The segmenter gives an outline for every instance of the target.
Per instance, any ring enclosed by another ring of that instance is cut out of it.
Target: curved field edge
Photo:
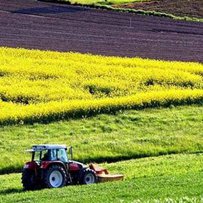
[[[0,48],[0,106],[1,110],[0,119],[0,125],[4,125],[20,123],[27,123],[42,122],[46,123],[58,120],[74,118],[81,118],[102,113],[111,113],[125,109],[141,109],[151,107],[166,107],[174,105],[202,104],[203,98],[203,92],[202,88],[203,84],[203,65],[198,63],[168,62],[135,58],[105,57],[74,53],[63,53],[33,50],[18,49]]]
[[[70,1],[64,0],[41,0],[39,1],[52,2],[58,3],[69,4],[79,6],[84,6],[92,8],[104,9],[118,12],[122,12],[133,13],[142,15],[153,16],[170,18],[176,20],[181,20],[197,22],[203,22],[203,18],[199,18],[187,16],[179,16],[172,14],[163,12],[153,11],[141,10],[126,8],[119,8],[118,6],[119,4],[120,3],[116,4],[117,7],[115,7],[107,2],[97,3],[86,3],[88,2],[80,3],[71,3]]]
[[[191,155],[182,154],[178,155],[173,155],[158,157],[145,158],[137,160],[124,161],[111,164],[103,164],[113,173],[123,173],[125,177],[124,181],[108,183],[95,184],[87,186],[69,186],[62,188],[27,192],[23,192],[20,179],[21,175],[20,174],[0,175],[0,181],[4,183],[0,189],[1,202],[17,202],[25,200],[27,201],[48,202],[54,202],[60,200],[60,202],[65,202],[69,201],[78,202],[89,202],[95,200],[98,202],[130,202],[134,201],[143,202],[168,202],[169,200],[175,202],[191,202],[195,200],[195,202],[200,202],[202,198],[203,187],[202,183],[203,173],[203,169],[201,164],[203,160],[202,154],[196,155]],[[75,195],[76,191],[78,193],[77,198]]]
[[[92,162],[112,162],[136,158],[156,156],[167,154],[190,153],[199,153],[203,151],[203,136],[202,132],[203,124],[203,106],[182,106],[177,108],[146,109],[139,111],[134,110],[119,112],[114,115],[101,114],[93,117],[66,121],[55,122],[48,124],[40,124],[12,126],[5,126],[0,128],[1,139],[0,144],[0,174],[13,172],[21,170],[24,163],[30,159],[30,154],[24,152],[34,144],[51,143],[72,145],[74,152],[74,159],[85,163]]]
[[[151,16],[163,17],[170,18],[176,20],[195,21],[193,22],[203,22],[203,18],[198,18],[186,16],[182,17],[183,16],[175,16],[177,15],[167,13],[154,11],[138,10],[134,9],[120,8],[116,8],[112,6],[108,5],[99,5],[97,6],[108,10],[112,10],[120,12],[123,12],[132,13],[144,15]]]
[[[45,104],[39,104],[26,106],[20,105],[12,105],[1,102],[0,106],[3,110],[8,108],[9,109],[8,113],[1,114],[0,117],[0,124],[4,125],[20,123],[32,123],[37,122],[48,123],[52,121],[74,118],[83,118],[87,116],[92,116],[97,114],[106,113],[112,113],[120,110],[131,109],[139,109],[157,107],[168,107],[171,105],[177,106],[178,105],[202,104],[203,100],[203,90],[170,90],[166,91],[155,92],[145,93],[140,93],[135,96],[114,98],[80,101],[82,100],[55,102],[49,102]]]

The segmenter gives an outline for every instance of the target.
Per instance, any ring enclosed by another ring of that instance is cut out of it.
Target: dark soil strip
[[[30,0],[0,0],[0,46],[18,47],[40,49],[45,50],[68,51],[74,51],[79,52],[115,56],[127,56],[132,57],[137,56],[147,58],[163,59],[168,60],[191,61],[203,62],[203,23],[194,22],[176,21],[171,19],[149,16],[145,16],[127,13],[123,13],[112,11],[60,4],[41,2]]]

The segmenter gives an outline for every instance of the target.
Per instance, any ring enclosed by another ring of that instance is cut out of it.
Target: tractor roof
[[[38,145],[33,145],[32,148],[33,149],[27,150],[28,152],[39,151],[47,150],[52,149],[67,149],[66,145],[62,145],[50,144],[42,144]]]

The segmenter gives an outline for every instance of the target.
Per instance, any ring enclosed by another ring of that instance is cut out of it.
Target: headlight
[[[29,168],[29,164],[25,164],[27,165],[24,165],[24,169],[25,169]]]

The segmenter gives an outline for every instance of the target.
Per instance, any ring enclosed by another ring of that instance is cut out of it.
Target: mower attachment
[[[89,167],[91,169],[94,171],[95,171],[96,175],[98,179],[98,182],[109,182],[114,181],[123,180],[124,176],[121,174],[109,174],[108,170],[99,166],[96,164],[90,164]]]

